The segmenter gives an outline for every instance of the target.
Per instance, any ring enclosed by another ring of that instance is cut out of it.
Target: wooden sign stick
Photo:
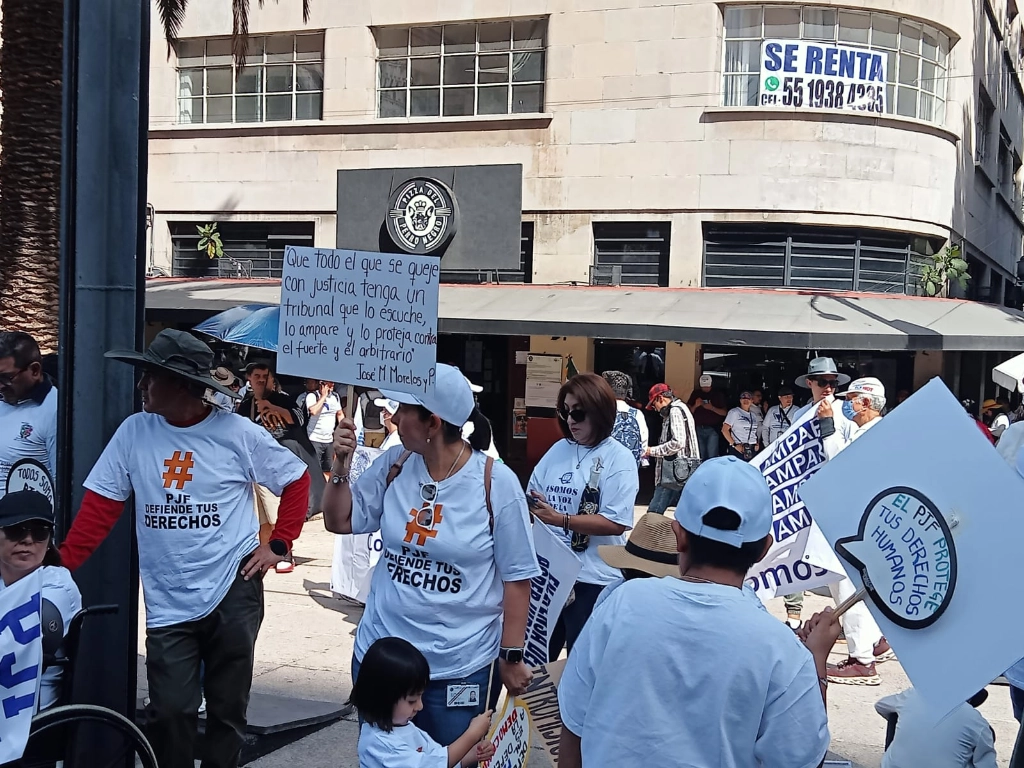
[[[833,613],[833,615],[837,620],[846,612],[855,605],[863,600],[867,595],[867,589],[862,587],[862,588],[845,600],[837,607]]]
[[[356,402],[355,390],[354,385],[349,384],[346,388],[345,415],[347,419],[353,419],[355,414]],[[347,474],[351,465],[353,454],[349,453],[345,458],[343,462],[343,472]]]

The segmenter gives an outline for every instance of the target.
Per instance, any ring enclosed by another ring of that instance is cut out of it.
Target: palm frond
[[[169,59],[172,52],[172,46],[184,21],[188,0],[158,0],[158,10],[164,31],[167,47],[167,54]]]
[[[240,67],[244,66],[248,48],[248,32],[250,4],[249,0],[232,0],[233,21],[232,40],[232,51],[236,64]],[[262,0],[259,4],[262,8]]]
[[[311,0],[303,0],[302,9],[303,19],[303,23],[306,24],[309,22],[311,13]]]

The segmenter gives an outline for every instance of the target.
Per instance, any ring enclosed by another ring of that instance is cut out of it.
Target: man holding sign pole
[[[568,658],[559,687],[559,705],[564,726],[559,749],[559,768],[605,768],[638,765],[638,755],[647,768],[674,768],[683,762],[693,766],[816,768],[825,756],[829,739],[824,701],[826,658],[840,631],[829,610],[809,620],[803,645],[788,627],[774,619],[743,587],[745,574],[771,547],[772,497],[761,471],[733,456],[705,461],[687,481],[673,520],[680,577],[636,579],[619,586],[595,611]],[[657,637],[659,653],[636,653]]]

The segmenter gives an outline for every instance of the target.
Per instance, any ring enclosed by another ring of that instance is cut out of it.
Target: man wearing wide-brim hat
[[[815,408],[825,451],[828,458],[833,458],[850,443],[854,427],[853,423],[843,414],[841,407],[835,405],[837,390],[850,382],[851,376],[839,372],[833,359],[828,357],[818,357],[810,361],[807,374],[797,377],[795,381],[796,386],[811,390],[812,400],[794,415],[792,420],[794,424],[805,415],[811,408]]]
[[[234,397],[234,393],[210,377],[214,353],[198,339],[180,330],[163,330],[144,353],[129,351],[108,352],[107,357],[140,367],[143,411],[123,421],[85,481],[86,495],[61,550],[66,565],[74,571],[99,546],[121,514],[126,500],[134,494],[140,569],[147,615],[147,668],[151,706],[147,732],[162,768],[193,768],[199,704],[201,700],[200,665],[205,662],[203,685],[207,703],[204,767],[231,768],[237,766],[244,737],[256,639],[263,615],[263,574],[287,556],[305,518],[310,479],[305,465],[258,424],[207,405],[203,398],[207,388]],[[259,545],[252,489],[257,482],[282,496],[279,517],[270,542]]]

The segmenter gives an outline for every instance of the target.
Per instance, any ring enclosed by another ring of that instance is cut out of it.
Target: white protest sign
[[[765,558],[754,566],[747,575],[747,582],[763,601],[823,586],[840,580],[846,574],[828,546],[813,546],[823,538],[803,503],[800,491],[802,484],[815,474],[827,462],[815,409],[811,408],[774,442],[749,462],[762,472],[772,493],[773,513],[772,530],[773,542]]]
[[[483,768],[525,768],[530,750],[530,715],[524,702],[517,698],[506,698],[505,704],[488,739],[496,751],[492,758],[483,762]]]
[[[530,667],[542,665],[548,661],[548,650],[552,632],[582,567],[581,559],[546,525],[538,524],[533,527],[535,547],[542,574],[531,580],[531,595],[527,621],[526,640],[524,651],[524,662]]]
[[[42,571],[38,569],[0,592],[0,705],[0,764],[21,758],[28,740],[31,721],[36,709],[42,665],[42,650],[40,608]]]
[[[52,506],[54,502],[54,495],[53,482],[46,467],[40,462],[34,459],[26,458],[18,461],[13,464],[6,479],[5,493],[11,493],[23,490],[30,490],[35,491],[45,496]]]
[[[432,392],[436,371],[436,357],[440,260],[436,257],[287,246],[285,253],[282,280],[277,369],[286,374],[411,393]]]
[[[1006,609],[1019,603],[1018,567],[1020,542],[1024,539],[1024,517],[1020,513],[1020,500],[1024,495],[1024,480],[1002,459],[942,382],[936,378],[850,445],[801,487],[801,494],[817,524],[848,564],[850,577],[858,589],[870,583],[866,605],[897,654],[906,673],[937,720],[986,686],[1023,656],[1020,638],[1024,635],[1024,612]],[[950,664],[950,648],[971,648]]]
[[[373,572],[383,550],[383,543],[380,531],[367,534],[339,534],[335,536],[335,544],[331,575],[331,591],[365,605],[368,597]],[[380,449],[358,446],[354,452],[349,473],[351,484],[383,453]]]
[[[519,697],[526,705],[529,712],[531,725],[540,737],[541,745],[554,768],[558,766],[559,743],[563,725],[560,714],[557,693],[557,688],[567,660],[562,659],[532,669],[533,679],[525,694]]]

